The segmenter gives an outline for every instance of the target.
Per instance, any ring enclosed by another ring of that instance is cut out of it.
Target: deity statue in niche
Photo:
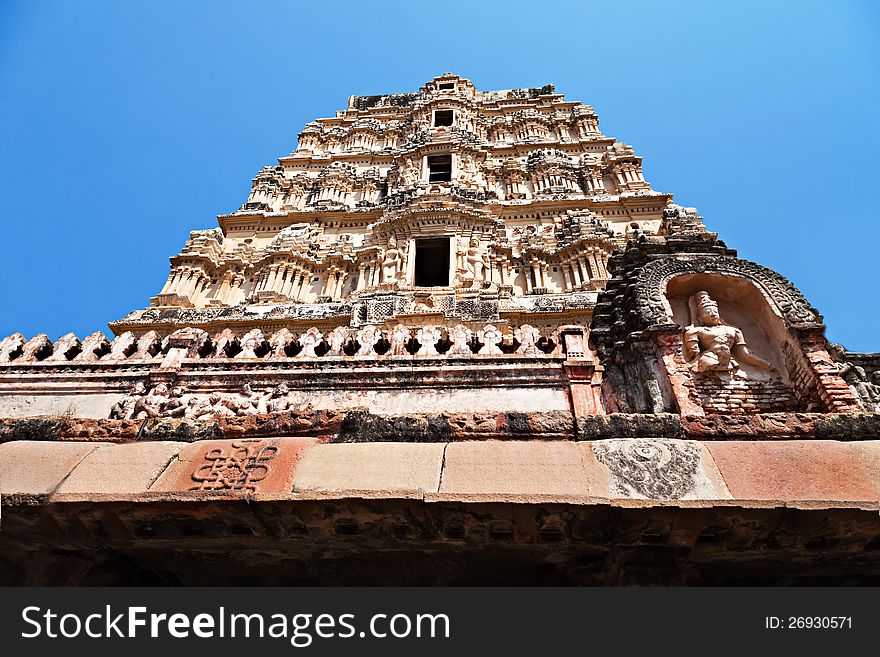
[[[698,291],[689,300],[691,323],[684,331],[684,354],[692,370],[699,373],[713,373],[728,374],[736,378],[746,378],[745,372],[740,369],[740,364],[749,365],[766,372],[774,372],[775,369],[771,363],[749,353],[742,331],[736,327],[725,324],[720,317],[717,304],[706,291]]]
[[[398,246],[396,238],[392,236],[389,240],[387,249],[385,251],[382,266],[383,283],[392,283],[396,281],[399,273],[402,269],[402,253]]]
[[[478,239],[471,239],[465,255],[465,262],[468,276],[474,279],[474,283],[482,283],[485,279],[485,274],[488,264],[485,252],[481,247]]]

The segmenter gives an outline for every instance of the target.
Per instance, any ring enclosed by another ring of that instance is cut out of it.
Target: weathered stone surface
[[[439,486],[445,444],[429,444],[384,442],[372,443],[317,445],[309,449],[297,469],[294,481],[294,491],[361,491],[384,492],[390,496],[399,495],[407,491],[436,492]]]
[[[413,414],[393,416],[377,415],[364,411],[354,411],[346,414],[336,441],[344,442],[396,441],[401,442],[444,442],[452,440],[499,439],[509,439],[568,440],[574,437],[574,423],[571,415],[568,411],[487,413]]]
[[[105,443],[50,443],[35,441],[16,441],[0,444],[0,494],[6,495],[15,493],[39,495],[52,493],[70,473],[86,456]]]
[[[99,448],[89,454],[73,470],[56,491],[56,495],[67,494],[90,494],[135,493],[146,491],[183,447],[184,443],[160,441],[107,446]]]
[[[451,442],[446,449],[440,492],[441,499],[456,497],[506,496],[524,500],[532,496],[542,496],[564,498],[572,496],[587,496],[597,494],[592,479],[603,476],[597,467],[590,467],[577,445],[571,442],[516,441]]]
[[[653,414],[612,413],[607,415],[582,416],[577,418],[577,440],[597,440],[619,438],[640,438],[647,437],[684,438],[680,415],[666,413]]]
[[[737,499],[775,500],[880,501],[880,441],[849,443],[833,441],[814,441],[792,440],[768,443],[731,441],[705,443],[732,495]]]
[[[292,489],[295,470],[305,450],[316,442],[310,438],[257,438],[253,439],[199,441],[188,445],[181,450],[176,461],[171,464],[151,487],[150,491],[200,491],[234,495],[273,492],[288,492]]]
[[[448,420],[445,416],[429,416],[409,415],[390,417],[374,415],[365,410],[346,413],[336,440],[340,442],[369,442],[378,441],[401,442],[448,442],[452,436]]]
[[[710,454],[700,442],[684,440],[643,438],[639,439],[605,440],[579,444],[588,459],[592,457],[608,470],[608,489],[602,495],[614,498],[627,498],[661,500],[700,500],[729,499],[731,496]]]

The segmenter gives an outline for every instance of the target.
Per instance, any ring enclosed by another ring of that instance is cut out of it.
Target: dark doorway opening
[[[429,182],[451,182],[452,160],[451,154],[440,154],[438,155],[432,155],[428,156]]]
[[[440,238],[425,238],[416,240],[415,281],[415,285],[421,287],[449,286],[450,251],[450,244],[448,236]]]
[[[434,127],[452,126],[454,119],[454,110],[437,110],[434,114]]]

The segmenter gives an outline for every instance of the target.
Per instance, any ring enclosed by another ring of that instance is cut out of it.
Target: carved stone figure
[[[360,346],[357,355],[362,356],[375,355],[374,347],[381,338],[381,333],[377,327],[373,326],[366,326],[357,333],[357,340]]]
[[[396,282],[403,263],[401,250],[398,247],[397,240],[393,235],[389,240],[387,249],[385,250],[382,265],[383,282],[388,284]]]
[[[228,328],[224,328],[214,339],[214,349],[211,357],[221,359],[230,357],[230,349],[239,341],[232,330]]]
[[[166,401],[162,410],[163,415],[167,417],[183,417],[187,409],[187,406],[183,399],[186,392],[185,386],[175,386],[170,391],[168,400]]]
[[[328,334],[327,338],[329,346],[329,349],[326,355],[329,356],[344,356],[344,348],[348,341],[350,336],[348,328],[340,326],[335,328]]]
[[[540,338],[540,331],[536,328],[525,323],[514,331],[514,337],[520,343],[515,353],[526,355],[535,355],[543,353],[537,347],[537,342]]]
[[[134,419],[141,419],[162,417],[166,404],[169,399],[169,394],[167,385],[163,383],[159,383],[146,395],[141,397],[136,400],[134,408]]]
[[[299,355],[299,357],[306,357],[317,358],[318,356],[315,350],[323,342],[323,337],[320,331],[317,328],[313,327],[299,336],[299,340],[302,350]]]
[[[391,332],[390,339],[391,346],[389,352],[390,355],[395,356],[401,356],[408,355],[407,346],[411,337],[409,329],[405,326],[401,324],[397,324]]]
[[[272,413],[283,412],[289,410],[292,403],[289,394],[289,387],[283,382],[274,387],[266,404],[268,412]]]
[[[767,372],[776,371],[771,363],[749,353],[741,329],[725,324],[720,317],[717,304],[706,291],[699,291],[691,297],[689,302],[692,324],[685,329],[684,338],[685,356],[692,370],[699,373],[728,373],[739,378],[745,378],[745,373],[739,369],[740,363],[750,365]]]
[[[438,352],[435,345],[441,340],[442,334],[439,328],[429,325],[420,327],[417,332],[417,340],[420,345],[417,355],[424,356],[437,356]]]
[[[224,402],[223,394],[217,391],[210,393],[208,397],[195,404],[189,406],[186,416],[196,419],[211,417],[230,417],[235,415],[235,412],[229,408]]]
[[[244,335],[241,340],[241,351],[234,358],[261,358],[256,352],[262,349],[266,341],[262,332],[258,329],[253,329]]]
[[[452,329],[449,333],[449,337],[452,344],[447,354],[457,356],[472,356],[473,354],[470,345],[471,334],[468,328],[459,324]]]
[[[481,247],[478,239],[471,239],[465,257],[465,263],[469,277],[473,279],[475,284],[484,282],[485,278],[485,274],[488,267],[488,260],[485,252]]]
[[[132,419],[135,414],[135,409],[137,402],[145,396],[146,392],[145,386],[141,381],[134,384],[128,395],[114,404],[110,411],[109,415],[110,419]]]
[[[286,328],[282,328],[275,332],[270,339],[271,357],[274,358],[283,358],[287,357],[287,349],[291,343],[295,340],[294,334]]]
[[[478,331],[478,339],[483,345],[477,354],[484,355],[499,355],[504,354],[498,346],[503,340],[503,333],[493,325],[488,325]]]

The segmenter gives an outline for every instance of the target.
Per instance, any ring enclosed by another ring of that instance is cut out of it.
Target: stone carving
[[[148,360],[157,356],[161,351],[161,340],[159,334],[155,331],[151,330],[142,335],[138,340],[137,346],[137,350],[132,357],[133,360]]]
[[[515,353],[526,355],[533,355],[544,354],[537,348],[537,342],[540,338],[540,331],[531,325],[525,324],[514,330],[514,338],[520,343]]]
[[[389,354],[393,356],[403,356],[408,355],[407,346],[411,338],[410,331],[406,326],[399,324],[392,329],[390,336],[390,345]]]
[[[132,332],[125,332],[115,338],[111,344],[109,353],[104,358],[111,361],[122,361],[127,359],[136,353],[138,345],[137,339]]]
[[[41,333],[29,340],[24,346],[22,350],[21,362],[28,363],[35,362],[52,354],[53,346],[47,335]]]
[[[192,327],[186,327],[175,331],[168,336],[163,341],[163,351],[174,350],[183,350],[183,355],[188,358],[197,358],[208,353],[211,345],[210,335],[204,330]]]
[[[377,342],[381,339],[382,335],[380,331],[377,327],[367,325],[357,333],[357,341],[360,346],[357,355],[364,356],[374,355],[374,348]]]
[[[299,340],[302,350],[299,355],[300,357],[309,358],[317,358],[318,356],[315,349],[322,344],[323,337],[320,331],[317,328],[313,327],[299,336]]]
[[[677,275],[710,272],[722,273],[747,279],[757,284],[775,304],[787,321],[795,325],[806,325],[818,328],[822,321],[821,315],[811,306],[793,284],[772,270],[748,261],[726,255],[702,254],[678,254],[657,259],[645,264],[636,284],[636,306],[647,326],[668,324],[664,293],[668,282]]]
[[[82,362],[93,362],[98,360],[110,351],[110,343],[105,335],[100,330],[86,337],[81,346],[81,350],[74,358],[75,361]]]
[[[488,266],[488,260],[485,252],[477,239],[471,239],[465,255],[465,261],[468,277],[473,279],[474,285],[478,285],[484,282]]]
[[[685,357],[692,371],[699,373],[725,373],[737,378],[746,378],[745,372],[739,368],[740,362],[768,372],[776,371],[771,363],[749,353],[741,329],[726,324],[721,320],[716,302],[704,291],[698,291],[690,299],[691,324],[684,330],[684,343]]]
[[[21,356],[26,342],[22,333],[15,333],[3,339],[0,343],[0,362],[9,362]]]
[[[613,439],[594,441],[591,449],[598,461],[608,467],[612,476],[611,494],[627,497],[640,497],[659,500],[680,499],[695,489],[697,473],[701,458],[699,445],[689,441],[649,439]]]
[[[238,344],[238,339],[230,328],[225,328],[214,339],[214,349],[211,357],[220,359],[229,357]]]
[[[165,403],[162,409],[163,415],[170,417],[183,417],[187,411],[187,406],[183,399],[186,392],[185,386],[176,386],[170,389],[168,400]]]
[[[348,328],[344,327],[336,327],[328,334],[327,339],[329,347],[327,354],[327,356],[345,356],[344,349],[350,338],[350,332]]]
[[[264,335],[259,329],[253,329],[244,335],[241,340],[241,351],[234,358],[260,358],[264,353],[266,342]]]
[[[289,395],[289,389],[286,383],[281,383],[270,390],[269,398],[266,403],[267,411],[271,413],[283,412],[288,410],[292,407],[292,402]]]
[[[868,373],[864,367],[848,361],[845,350],[841,345],[832,343],[827,350],[836,362],[839,376],[844,380],[849,388],[866,412],[880,413],[880,369]]]
[[[497,346],[503,342],[503,333],[493,325],[488,325],[478,331],[477,335],[478,339],[483,345],[477,354],[484,355],[503,355],[502,350]]]
[[[141,382],[136,382],[128,395],[114,404],[110,411],[109,415],[110,419],[130,419],[134,417],[135,413],[135,407],[138,401],[144,397],[146,393],[145,385]]]
[[[382,283],[389,284],[397,282],[403,266],[403,258],[401,250],[398,247],[397,239],[393,236],[389,238],[388,246],[383,255],[382,268]]]
[[[449,333],[449,338],[451,342],[451,346],[446,355],[457,356],[472,356],[473,353],[470,347],[471,335],[470,331],[465,326],[458,324]]]
[[[269,340],[270,350],[269,354],[271,358],[284,358],[288,356],[288,349],[296,340],[294,334],[286,328],[282,328],[275,332]]]
[[[230,491],[250,493],[257,491],[259,482],[268,477],[270,465],[277,453],[278,448],[269,442],[261,440],[242,440],[233,442],[229,449],[219,447],[208,451],[204,456],[205,463],[193,472],[192,478],[195,483],[190,490],[211,491]]]
[[[169,393],[167,385],[163,383],[159,383],[147,394],[140,397],[135,401],[134,408],[134,419],[142,419],[162,417],[164,413],[165,406],[169,399]]]
[[[436,344],[442,339],[442,333],[440,329],[434,326],[423,326],[418,329],[416,338],[420,345],[417,355],[424,356],[438,356],[439,354],[436,348]]]
[[[59,338],[53,345],[53,353],[44,360],[52,362],[72,360],[76,355],[80,353],[81,347],[80,341],[76,335],[72,333],[67,333]]]

